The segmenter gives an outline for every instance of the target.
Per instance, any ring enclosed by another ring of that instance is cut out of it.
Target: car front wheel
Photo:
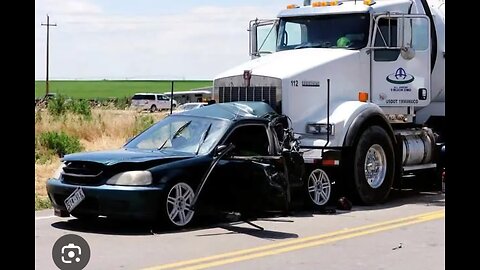
[[[194,191],[190,185],[184,182],[177,182],[169,188],[164,197],[161,209],[161,213],[162,219],[166,222],[168,226],[173,227],[184,227],[190,224],[193,219],[195,213],[190,208],[194,198]]]

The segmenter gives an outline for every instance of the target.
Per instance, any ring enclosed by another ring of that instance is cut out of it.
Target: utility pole
[[[42,23],[41,25],[47,27],[47,37],[46,56],[46,95],[45,95],[46,97],[49,93],[49,30],[50,26],[58,26],[55,24],[50,24],[49,21],[49,16],[47,13],[47,23],[45,24]]]
[[[172,79],[171,84],[171,88],[170,103],[171,103],[170,106],[170,114],[172,114],[173,108],[173,98],[174,86],[174,82]]]

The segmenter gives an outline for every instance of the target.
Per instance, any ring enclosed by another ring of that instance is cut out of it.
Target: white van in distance
[[[171,102],[169,97],[163,94],[151,93],[136,93],[132,98],[131,107],[132,109],[141,110],[148,110],[152,112],[159,110],[166,109],[170,109]],[[176,108],[177,102],[173,99],[173,108]]]

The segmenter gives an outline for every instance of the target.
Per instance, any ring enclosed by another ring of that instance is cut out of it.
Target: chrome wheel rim
[[[367,182],[372,188],[376,188],[380,187],[383,183],[385,179],[387,169],[386,156],[385,152],[381,146],[377,144],[373,144],[368,150],[366,154],[364,166],[365,177]]]
[[[330,197],[331,189],[331,184],[328,176],[323,169],[315,169],[310,173],[307,184],[308,190],[309,195],[313,203],[320,206],[325,205],[328,201]]]
[[[180,182],[173,186],[170,190],[167,196],[167,200],[166,204],[167,214],[170,221],[174,224],[178,226],[185,226],[190,222],[194,215],[194,211],[190,210],[190,207],[194,197],[194,192],[190,186],[186,183]]]

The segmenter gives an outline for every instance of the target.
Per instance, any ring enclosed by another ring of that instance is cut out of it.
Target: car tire
[[[152,105],[150,109],[150,113],[151,111],[152,113],[156,111],[157,111],[157,109],[156,105]]]
[[[355,151],[353,161],[353,181],[357,197],[361,203],[368,205],[380,203],[384,201],[389,195],[394,180],[395,170],[395,158],[393,144],[387,132],[381,126],[371,126],[364,131],[358,141]]]
[[[191,224],[195,216],[195,212],[188,209],[188,207],[192,204],[195,193],[194,189],[187,182],[177,181],[167,187],[161,199],[159,212],[160,221],[162,224],[170,228],[179,228],[186,227]]]
[[[305,192],[305,200],[306,206],[315,210],[320,210],[324,209],[327,205],[331,204],[334,192],[334,184],[332,180],[330,175],[322,168],[315,167],[310,170],[308,170],[308,174],[306,174],[306,178],[304,190]]]

